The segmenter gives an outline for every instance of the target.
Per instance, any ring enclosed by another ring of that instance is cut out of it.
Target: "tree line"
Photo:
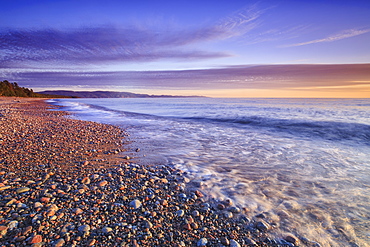
[[[12,83],[6,80],[2,81],[0,81],[0,96],[15,97],[29,97],[48,98],[59,98],[64,97],[66,96],[55,95],[41,94],[33,92],[33,90],[24,87],[20,87],[16,82]]]

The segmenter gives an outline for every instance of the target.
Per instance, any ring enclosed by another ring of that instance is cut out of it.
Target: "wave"
[[[183,119],[195,121],[214,122],[230,124],[241,127],[246,126],[250,126],[262,128],[267,128],[271,131],[281,132],[285,132],[296,135],[303,135],[307,137],[312,137],[321,138],[333,141],[337,141],[350,140],[360,142],[367,145],[370,145],[370,125],[358,123],[350,123],[330,121],[311,121],[297,120],[281,119],[253,116],[249,117],[229,118],[189,117],[184,117]]]

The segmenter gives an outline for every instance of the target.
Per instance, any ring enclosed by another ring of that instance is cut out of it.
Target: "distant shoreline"
[[[59,90],[49,90],[47,91],[42,91],[37,93],[39,94],[52,95],[56,95],[69,97],[76,98],[202,98],[206,96],[192,96],[170,95],[159,95],[139,94],[127,92],[105,91],[81,91]]]

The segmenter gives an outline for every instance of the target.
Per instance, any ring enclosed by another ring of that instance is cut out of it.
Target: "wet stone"
[[[205,246],[206,246],[208,242],[207,238],[201,238],[197,243],[197,245],[198,247]]]
[[[295,244],[297,244],[298,241],[297,238],[290,234],[289,234],[285,236],[284,235],[284,240],[285,240],[290,243]]]
[[[263,232],[268,230],[269,228],[268,224],[264,222],[260,221],[256,223],[256,228],[261,231]]]
[[[232,239],[230,241],[230,247],[241,247],[241,246],[236,240]]]
[[[233,212],[231,213],[236,213],[237,214],[241,212],[241,209],[239,207],[233,206],[234,207],[230,207],[229,211]]]
[[[223,213],[223,216],[226,218],[233,218],[233,213],[229,211],[227,211]]]

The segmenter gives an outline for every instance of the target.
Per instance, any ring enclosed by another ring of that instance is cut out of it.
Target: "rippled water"
[[[222,198],[232,198],[237,204],[249,208],[251,216],[266,211],[280,226],[276,233],[292,232],[297,236],[303,236],[323,246],[370,246],[370,99],[222,99],[200,98],[160,98],[158,99],[59,99],[54,102],[77,114],[78,118],[123,126],[132,137],[132,151],[138,146],[143,151],[135,154],[143,162],[170,163],[188,172],[192,177],[204,183],[204,189],[211,197]]]

